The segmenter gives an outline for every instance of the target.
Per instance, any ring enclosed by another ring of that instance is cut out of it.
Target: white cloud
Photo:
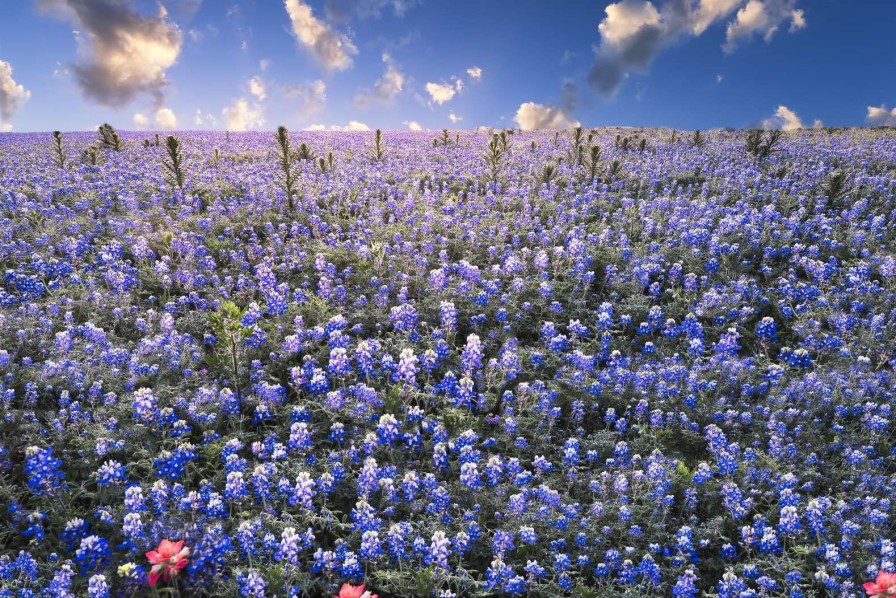
[[[335,126],[331,127],[332,130],[351,131],[370,131],[369,126],[362,122],[352,120],[345,127],[341,127]]]
[[[148,126],[148,118],[144,114],[140,113],[135,113],[133,117],[133,123],[135,129],[140,131],[145,130]]]
[[[12,128],[12,119],[15,113],[27,102],[30,97],[31,93],[13,79],[13,69],[10,63],[0,60],[0,131],[10,131]]]
[[[896,126],[896,107],[889,111],[884,103],[878,107],[868,105],[866,119],[867,123],[873,126]]]
[[[308,120],[317,114],[324,108],[326,101],[326,88],[325,83],[320,79],[302,86],[297,85],[286,88],[286,95],[290,98],[296,98],[298,106],[298,118],[303,121]]]
[[[240,98],[230,106],[223,109],[222,114],[228,130],[239,131],[245,131],[261,127],[265,122],[261,108],[257,104],[250,106],[244,98]]]
[[[150,128],[160,130],[174,130],[177,126],[177,120],[176,116],[172,110],[168,108],[163,107],[156,110],[153,116],[153,122],[151,128],[149,119],[145,114],[138,112],[133,115],[133,122],[135,130],[146,130]]]
[[[726,31],[726,42],[723,47],[726,52],[731,52],[743,41],[751,38],[756,34],[761,35],[766,42],[770,41],[783,22],[791,20],[790,33],[806,27],[804,12],[794,8],[796,0],[749,0],[746,5],[737,12],[735,19],[728,24]]]
[[[456,115],[452,112],[453,113],[449,113],[449,120],[454,124],[463,120],[463,118]]]
[[[177,120],[176,116],[172,110],[168,108],[160,108],[155,112],[154,121],[155,125],[158,129],[167,130],[174,130],[177,126]]]
[[[795,112],[784,105],[779,105],[774,116],[763,121],[763,128],[768,129],[775,129],[779,128],[785,131],[791,131],[805,128],[801,120]]]
[[[261,59],[259,62],[259,67],[262,72],[265,72],[269,67],[271,62],[270,59]]]
[[[620,2],[608,5],[605,10],[606,16],[599,24],[598,29],[601,35],[602,42],[614,47],[621,47],[644,28],[661,28],[662,20],[659,12],[650,0],[624,0]]]
[[[466,70],[467,74],[474,80],[481,80],[482,74],[482,69],[477,66],[472,66]]]
[[[285,0],[285,7],[290,18],[293,32],[299,43],[309,50],[319,64],[328,70],[344,70],[352,66],[352,56],[357,54],[357,49],[348,38],[334,31],[331,27],[314,16],[311,7],[300,0]]]
[[[722,83],[724,79],[723,75],[719,74],[717,74],[715,79],[717,84],[718,84]]]
[[[376,81],[372,89],[366,90],[362,90],[355,98],[356,105],[360,107],[365,107],[372,103],[378,103],[386,105],[391,105],[394,101],[395,97],[402,92],[404,85],[405,77],[389,54],[384,52],[382,59],[386,66],[386,70],[382,76]]]
[[[332,131],[370,131],[369,126],[362,122],[354,120],[350,120],[348,124],[344,126],[334,125],[327,127],[322,124],[313,124],[305,128],[306,131],[323,131],[327,130]]]
[[[260,101],[264,101],[266,98],[266,91],[264,83],[260,77],[256,76],[251,78],[248,82],[248,86],[250,93],[256,97]]]
[[[568,116],[559,108],[541,105],[533,102],[527,102],[520,105],[519,109],[514,117],[514,121],[524,130],[553,129],[565,129],[580,126],[580,123]]]
[[[791,20],[791,25],[788,32],[794,32],[804,28],[806,24],[804,12],[803,10],[793,10],[790,16]]]
[[[40,6],[58,12],[76,24],[81,31],[77,35],[80,59],[73,67],[77,81],[85,97],[100,104],[113,107],[122,107],[143,92],[153,96],[157,104],[161,106],[163,90],[168,84],[164,73],[177,61],[182,45],[182,36],[178,27],[167,20],[167,13],[162,7],[156,15],[145,16],[137,12],[129,2],[121,0],[39,0]]]
[[[441,105],[451,100],[456,95],[457,91],[454,86],[448,84],[430,83],[426,83],[425,88],[434,102]]]
[[[403,124],[406,124],[411,131],[422,131],[423,129],[419,123],[415,121],[403,121]]]
[[[690,29],[694,36],[700,36],[708,27],[718,20],[724,19],[742,4],[744,0],[700,0],[693,12],[690,19]]]
[[[733,17],[727,27],[726,42],[723,47],[725,52],[732,52],[739,43],[759,32],[768,41],[784,21],[791,20],[791,33],[805,26],[805,14],[796,8],[797,0],[620,0],[605,7],[605,16],[598,26],[601,38],[600,44],[595,50],[595,62],[588,76],[589,82],[605,95],[613,95],[631,72],[646,72],[658,54],[683,38],[700,36],[712,25]]]

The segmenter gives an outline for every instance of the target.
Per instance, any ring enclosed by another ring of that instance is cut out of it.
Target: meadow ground
[[[349,580],[385,596],[861,596],[862,583],[894,567],[894,366],[896,362],[896,133],[891,129],[686,133],[652,129],[540,132],[352,133],[181,133],[169,139],[108,129],[98,134],[0,134],[0,402],[0,596],[137,596],[159,591],[215,596],[325,596]]]

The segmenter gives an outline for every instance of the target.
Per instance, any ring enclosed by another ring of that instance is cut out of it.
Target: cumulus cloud
[[[477,66],[473,66],[468,68],[466,72],[472,79],[477,80],[481,80],[482,74],[482,69]]]
[[[454,124],[463,120],[463,118],[456,115],[452,112],[453,113],[449,113],[449,120]]]
[[[734,20],[728,24],[726,31],[726,42],[723,47],[726,52],[731,52],[742,42],[751,38],[755,35],[761,35],[766,42],[770,41],[782,23],[789,20],[791,24],[789,31],[793,32],[805,27],[805,19],[803,11],[794,8],[795,1],[777,0],[750,0],[745,6],[738,11]]]
[[[411,131],[422,131],[423,129],[419,123],[415,121],[403,121],[403,124],[406,124]]]
[[[10,63],[0,60],[0,132],[5,131],[10,131],[12,128],[12,119],[14,115],[27,101],[30,97],[30,91],[26,90],[22,85],[17,83],[13,78],[13,69]]]
[[[451,100],[456,94],[458,90],[452,84],[443,84],[428,82],[425,86],[426,91],[428,92],[433,102],[441,105]]]
[[[258,99],[258,101],[264,101],[266,98],[266,89],[264,83],[260,77],[256,76],[251,78],[248,82],[248,86],[250,93]]]
[[[417,0],[328,0],[325,5],[325,11],[328,19],[345,23],[355,17],[361,18],[380,17],[385,9],[390,8],[395,15],[401,17],[410,9],[417,4]]]
[[[373,103],[377,103],[385,105],[391,105],[394,101],[396,96],[403,91],[405,76],[399,69],[395,62],[388,53],[384,53],[381,58],[386,65],[386,69],[384,73],[375,83],[372,89],[362,90],[355,98],[356,105],[363,108]]]
[[[177,117],[171,109],[162,107],[156,110],[153,116],[153,122],[151,128],[149,118],[144,114],[139,112],[134,114],[133,119],[134,128],[137,130],[146,130],[150,128],[161,130],[174,130],[177,126]]]
[[[789,20],[791,24],[790,30],[795,31],[805,26],[804,13],[795,7],[798,0],[655,0],[621,0],[606,6],[604,17],[598,27],[601,41],[595,50],[595,62],[588,76],[589,81],[601,94],[612,96],[631,72],[646,72],[657,55],[665,49],[681,40],[702,35],[713,24],[729,19],[723,51],[732,52],[740,43],[759,33],[768,41],[783,23]]]
[[[805,128],[799,116],[792,110],[784,105],[780,105],[773,116],[764,120],[762,124],[764,129],[781,129],[785,131],[792,131]],[[815,120],[814,128],[820,128],[822,124],[820,120]]]
[[[245,131],[260,128],[265,122],[261,108],[256,104],[250,106],[246,99],[240,98],[230,106],[223,109],[222,113],[227,130],[238,131]]]
[[[291,99],[295,99],[298,107],[298,118],[303,121],[308,120],[317,114],[324,108],[326,101],[326,88],[325,83],[321,80],[317,80],[303,85],[297,85],[286,88],[286,95]]]
[[[311,7],[300,0],[285,0],[285,8],[290,18],[293,32],[298,42],[308,50],[319,64],[328,70],[344,70],[353,65],[352,57],[358,53],[357,49],[347,37],[336,32],[331,27],[314,16]]]
[[[177,120],[176,116],[172,110],[168,108],[161,108],[155,112],[154,121],[157,128],[164,130],[174,130],[177,126]]]
[[[896,107],[889,111],[885,104],[878,107],[868,105],[867,109],[866,122],[873,126],[896,126]]]
[[[362,122],[354,120],[350,120],[348,124],[344,126],[334,125],[327,127],[322,124],[314,124],[304,129],[308,131],[322,131],[326,130],[333,131],[370,131],[369,126]]]
[[[133,124],[135,129],[141,131],[147,129],[149,121],[145,115],[141,113],[135,113],[133,117]]]
[[[84,96],[99,104],[112,107],[123,107],[141,93],[151,95],[159,106],[163,101],[163,90],[168,84],[164,73],[177,61],[182,45],[182,35],[177,26],[167,20],[167,13],[162,6],[156,15],[142,15],[135,10],[129,0],[38,0],[41,6],[67,18],[79,28],[79,59],[72,69]]]
[[[547,106],[531,102],[522,103],[513,119],[519,126],[523,130],[556,129],[566,129],[581,126],[578,121],[570,117],[561,109],[557,107]]]

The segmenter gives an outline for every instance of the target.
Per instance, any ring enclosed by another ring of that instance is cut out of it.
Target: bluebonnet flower
[[[773,318],[769,317],[765,317],[757,324],[755,332],[757,337],[770,342],[774,342],[777,338],[777,327]]]
[[[91,535],[82,539],[75,554],[75,561],[79,566],[82,573],[85,573],[104,568],[108,563],[111,556],[111,549],[107,540],[96,535]]]
[[[119,462],[110,460],[105,462],[96,473],[97,483],[101,485],[120,485],[126,482],[126,467]]]
[[[265,592],[267,584],[262,575],[256,569],[250,569],[247,573],[237,572],[236,578],[239,588],[240,596],[248,598],[263,598],[266,596]]]
[[[54,457],[52,448],[43,449],[36,446],[26,448],[26,458],[24,472],[28,477],[28,486],[35,495],[54,495],[66,487],[64,480],[66,474],[59,469],[63,461]]]
[[[398,379],[404,383],[415,387],[417,384],[416,378],[417,368],[419,361],[412,349],[408,348],[401,351],[397,368]]]
[[[104,575],[99,574],[91,576],[88,585],[88,594],[89,598],[108,598],[109,594],[109,586]]]

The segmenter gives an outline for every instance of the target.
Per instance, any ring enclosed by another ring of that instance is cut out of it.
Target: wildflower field
[[[677,596],[865,596],[864,583],[894,568],[896,296],[896,135],[892,129],[679,132],[655,129],[410,133],[181,133],[166,139],[104,128],[98,133],[0,134],[0,403],[0,596],[332,596],[346,582],[386,596]],[[886,596],[896,578],[881,575],[873,589]]]

